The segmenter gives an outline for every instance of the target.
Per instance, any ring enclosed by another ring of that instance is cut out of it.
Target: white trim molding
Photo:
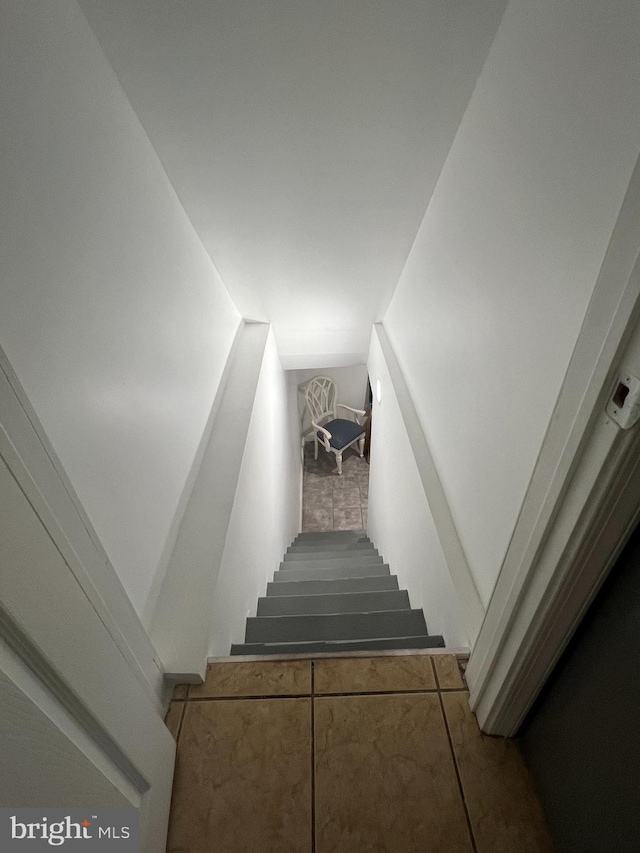
[[[637,351],[637,328],[640,300],[640,164],[636,164],[541,450],[466,674],[473,708],[484,732],[509,736],[515,734],[637,521],[639,428],[621,432],[604,412],[619,370],[634,347]]]
[[[8,359],[0,347],[0,456],[19,485],[121,653],[142,685],[160,709],[164,691],[162,666],[153,646],[98,537]]]
[[[399,363],[382,323],[375,323],[372,329],[379,342],[403,419],[427,501],[430,509],[453,585],[460,604],[461,619],[472,646],[479,633],[485,612],[466,558],[437,469]]]
[[[270,324],[243,322],[240,337],[234,352],[225,386],[198,472],[175,539],[175,543],[159,592],[156,609],[151,621],[151,639],[161,658],[167,680],[201,683],[204,679],[212,632],[213,598],[222,559],[260,374],[269,332]]]
[[[0,621],[0,674],[3,685],[26,715],[13,718],[14,741],[44,730],[30,722],[45,715],[49,736],[28,740],[25,761],[37,751],[37,766],[47,769],[64,763],[66,755],[77,754],[82,758],[82,777],[89,785],[107,780],[119,797],[140,808],[141,850],[145,853],[164,849],[176,746],[163,723],[163,709],[159,694],[163,691],[162,673],[141,623],[77,503],[77,499],[28,404],[20,399],[23,392],[9,381],[11,372],[7,362],[2,360],[0,374],[0,538],[2,546]]]
[[[145,628],[149,631],[156,608],[159,595],[176,543],[181,524],[198,476],[220,406],[226,389],[230,371],[235,357],[245,324],[241,321],[234,337],[207,420],[203,433],[175,510],[162,552],[141,617]]]

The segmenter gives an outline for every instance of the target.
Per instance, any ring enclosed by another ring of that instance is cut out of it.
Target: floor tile
[[[342,659],[327,659],[315,661],[314,690],[319,694],[385,692],[397,692],[411,690],[436,690],[436,685],[430,656],[399,656],[389,657]]]
[[[476,720],[468,707],[468,695],[465,691],[441,694],[478,853],[549,853],[553,850],[540,804],[528,770],[516,743],[512,740],[484,735],[480,731]]]
[[[334,482],[348,483],[352,485],[358,485],[358,468],[343,463],[343,474],[337,476]]]
[[[336,522],[332,511],[330,521],[324,516],[315,515],[316,511],[366,508],[367,504],[369,465],[352,447],[345,453],[343,459],[343,475],[337,475],[335,457],[320,449],[317,461],[313,459],[313,445],[307,444],[305,451],[303,483],[303,532],[315,532],[336,529],[351,529],[363,526],[361,517],[354,513],[355,521],[345,519],[343,515],[339,514]]]
[[[229,662],[209,664],[204,684],[191,687],[190,698],[249,696],[275,696],[311,694],[311,662],[303,660],[291,661],[242,662],[234,663]]]
[[[316,499],[321,496],[332,497],[332,482],[327,478],[321,478],[308,482],[304,482],[303,496],[308,497],[312,499]]]
[[[185,705],[184,701],[171,701],[165,719],[165,724],[169,730],[174,739],[177,740],[180,723]]]
[[[330,490],[328,492],[316,491],[303,491],[303,511],[312,521],[315,513],[322,510],[332,514],[333,502],[333,496]]]
[[[174,700],[186,699],[188,695],[189,684],[176,684],[173,689],[172,698]]]
[[[357,484],[353,485],[344,486],[338,489],[334,488],[333,495],[333,508],[340,508],[355,507],[359,508],[361,505],[360,492]]]
[[[463,689],[464,685],[457,659],[455,655],[438,655],[434,657],[434,664],[439,685],[441,689]]]
[[[315,700],[316,806],[316,853],[358,853],[365,851],[404,853],[470,853],[472,848],[438,696],[434,693],[375,696],[322,697]]]
[[[179,742],[167,853],[258,853],[309,853],[311,849],[311,699],[281,699],[188,702]]]
[[[323,508],[309,509],[305,507],[303,514],[303,532],[321,532],[333,529],[333,515],[332,510]]]
[[[307,488],[320,488],[328,486],[331,487],[331,472],[321,472],[317,470],[309,471],[305,470],[303,476],[303,486]]]
[[[338,508],[334,507],[333,514],[333,530],[348,530],[361,529],[363,525],[362,518],[362,512],[360,507],[350,508]]]
[[[358,488],[358,478],[356,472],[352,469],[343,469],[343,474],[335,476],[332,481],[332,486],[334,494],[339,491],[346,489],[354,489]]]

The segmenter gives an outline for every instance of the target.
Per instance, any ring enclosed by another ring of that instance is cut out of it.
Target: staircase
[[[444,647],[442,635],[429,635],[422,610],[411,609],[407,591],[399,589],[398,581],[363,531],[332,531],[324,533],[301,533],[288,549],[272,582],[267,584],[267,595],[258,601],[257,615],[246,620],[245,643],[232,645],[231,655],[252,655],[356,651]]]

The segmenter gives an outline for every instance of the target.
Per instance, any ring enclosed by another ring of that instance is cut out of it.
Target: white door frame
[[[172,784],[175,744],[163,722],[163,674],[152,645],[98,539],[10,365],[0,351],[0,670],[55,724],[59,732],[84,755],[88,786],[95,774],[110,781],[129,804],[140,809],[141,851],[152,853],[164,849]],[[47,752],[46,742],[42,749],[42,774],[45,779],[48,762],[58,760]],[[72,805],[55,802],[57,791],[51,791],[51,801],[40,805]],[[25,730],[26,743],[31,743],[29,730]]]
[[[640,297],[640,160],[634,171],[593,294],[509,547],[466,672],[473,708],[484,732],[509,736],[515,734],[639,518],[640,499],[639,426],[623,432],[605,415],[605,406],[630,347],[637,344]]]
[[[121,653],[130,664],[141,684],[160,706],[164,689],[162,665],[148,635],[105,551],[100,540],[75,491],[6,355],[0,346],[0,453],[67,562],[78,583],[108,629]]]

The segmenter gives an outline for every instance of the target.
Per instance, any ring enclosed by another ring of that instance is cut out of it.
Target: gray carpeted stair
[[[328,614],[362,612],[378,612],[388,610],[405,610],[410,608],[407,590],[389,590],[360,592],[275,596],[259,598],[257,616],[301,615],[306,614]]]
[[[264,597],[258,600],[257,616],[247,618],[245,643],[232,645],[231,655],[281,654],[310,652],[377,650],[444,647],[443,637],[429,635],[422,610],[411,609],[408,592],[399,589],[397,580],[362,530],[300,534],[289,548]]]
[[[350,554],[356,551],[365,550],[369,551],[372,547],[370,542],[332,542],[324,544],[315,542],[308,544],[294,544],[289,547],[285,555],[285,560],[287,554],[318,553],[324,554],[330,552],[343,554],[346,552]]]
[[[378,576],[390,575],[390,570],[388,565],[378,562],[367,565],[346,565],[336,566],[325,564],[318,567],[301,568],[281,570],[274,572],[274,582],[279,583],[294,580],[316,580],[334,578],[352,578]]]
[[[369,651],[376,651],[400,649],[414,649],[444,647],[444,642],[441,636],[420,635],[415,637],[379,638],[368,640],[359,640],[349,641],[345,640],[280,643],[265,644],[261,643],[248,643],[232,645],[231,655],[282,655],[307,653]]]
[[[267,584],[267,596],[277,596],[292,595],[296,596],[317,595],[371,591],[395,590],[399,588],[396,576],[390,575],[370,576],[372,577],[330,579],[291,581],[286,579],[281,582],[271,582]]]
[[[365,548],[363,545],[359,544],[357,548],[346,548],[339,550],[324,550],[316,549],[308,550],[312,546],[305,546],[305,551],[292,551],[290,547],[284,557],[284,562],[285,566],[292,562],[320,562],[325,561],[361,559],[368,560],[375,558],[382,562],[382,559],[378,553],[377,549],[370,547]]]
[[[285,560],[280,563],[279,569],[283,571],[334,568],[340,568],[367,567],[375,565],[379,565],[383,563],[383,557],[376,554],[370,554],[363,555],[362,552],[358,552],[352,556],[341,555],[338,557],[334,556],[330,557],[324,556],[320,557],[316,554],[310,555],[305,555],[309,558],[300,560],[296,559]]]

